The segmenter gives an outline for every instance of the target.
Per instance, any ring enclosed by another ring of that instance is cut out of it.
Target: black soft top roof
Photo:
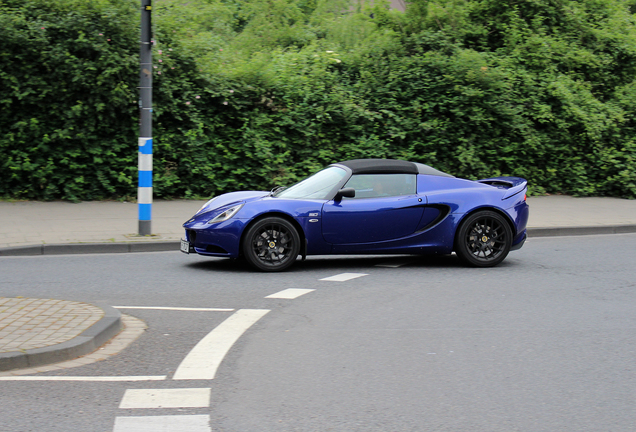
[[[450,175],[435,169],[427,165],[423,164],[400,160],[384,159],[357,159],[337,163],[331,165],[342,165],[350,169],[353,174],[419,174],[454,177]]]

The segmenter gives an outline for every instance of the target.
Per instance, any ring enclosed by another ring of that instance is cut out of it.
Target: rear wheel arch
[[[467,218],[476,213],[482,211],[492,211],[497,213],[503,217],[507,222],[512,232],[514,238],[517,234],[515,223],[511,220],[510,216],[503,211],[495,207],[479,207],[481,208],[474,209],[467,213],[465,213],[457,225],[458,228]],[[454,242],[457,236],[457,231],[456,229],[455,234]]]
[[[510,251],[515,233],[515,229],[509,217],[504,213],[490,207],[483,207],[466,214],[458,223],[453,242],[453,249],[462,262],[471,266],[480,267],[491,267],[497,265],[504,260]]]

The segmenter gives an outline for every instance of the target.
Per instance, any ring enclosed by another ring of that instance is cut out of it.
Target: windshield
[[[345,170],[337,167],[329,167],[300,182],[286,189],[275,192],[273,196],[281,198],[294,199],[327,199],[330,193],[347,174]]]

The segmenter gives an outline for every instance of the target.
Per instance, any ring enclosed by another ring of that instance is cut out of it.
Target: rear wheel
[[[262,271],[281,271],[286,269],[294,263],[299,255],[300,247],[300,238],[294,226],[288,221],[282,218],[276,217],[268,217],[258,221],[249,228],[243,239],[243,253],[247,262],[253,267]]]
[[[504,217],[497,213],[492,211],[479,211],[464,220],[457,231],[455,243],[455,250],[459,258],[468,265],[479,267],[489,267],[494,266],[502,262],[506,257],[510,251],[512,239],[512,230]]]

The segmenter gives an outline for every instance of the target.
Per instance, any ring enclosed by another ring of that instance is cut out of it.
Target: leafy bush
[[[0,137],[0,166],[3,174],[0,180],[0,195],[33,199],[93,199],[131,194],[135,171],[135,110],[137,98],[134,78],[138,69],[138,58],[133,48],[138,43],[133,2],[127,1],[111,2],[103,1],[85,2],[69,1],[54,1],[2,2],[0,12],[0,123],[3,133]]]
[[[504,0],[413,0],[406,13],[389,10],[385,3],[350,7],[348,1],[304,0],[210,0],[185,3],[179,0],[163,0],[154,6],[154,190],[157,197],[204,197],[236,189],[269,189],[278,184],[289,184],[333,161],[363,157],[396,158],[419,161],[468,179],[511,174],[528,178],[533,192],[636,197],[636,29],[632,3],[619,0],[524,0],[512,3]],[[0,196],[35,199],[96,199],[135,196],[136,183],[138,51],[138,6],[134,0],[2,2],[0,18],[0,125],[5,133],[0,139]]]

